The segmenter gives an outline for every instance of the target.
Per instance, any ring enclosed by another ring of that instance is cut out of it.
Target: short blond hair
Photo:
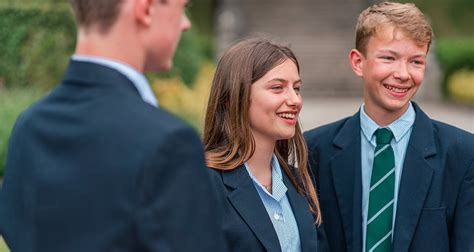
[[[413,40],[417,45],[422,46],[427,45],[427,49],[429,49],[433,35],[433,31],[431,26],[424,14],[412,3],[407,3],[405,4],[393,2],[383,2],[371,6],[363,11],[361,13],[358,18],[356,29],[356,49],[365,55],[367,48],[367,44],[371,36],[375,36],[377,29],[386,25],[391,25],[400,30],[404,33],[404,35]]]

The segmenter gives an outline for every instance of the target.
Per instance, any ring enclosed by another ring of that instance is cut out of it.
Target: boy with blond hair
[[[320,198],[324,230],[330,251],[474,251],[474,147],[474,138],[472,134],[446,124],[430,119],[412,99],[423,81],[427,55],[433,36],[432,28],[426,18],[415,5],[389,2],[383,2],[369,7],[360,14],[356,29],[356,48],[350,51],[349,58],[354,73],[362,78],[364,87],[364,103],[355,115],[305,133],[310,153],[310,165],[316,177]]]

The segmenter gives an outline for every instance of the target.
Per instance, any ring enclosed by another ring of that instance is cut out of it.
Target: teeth
[[[289,113],[282,113],[278,114],[280,117],[288,119],[293,119],[297,116],[295,114]]]
[[[391,91],[399,93],[404,93],[408,91],[408,88],[402,88],[404,89],[393,87],[394,86],[384,85],[385,87]]]

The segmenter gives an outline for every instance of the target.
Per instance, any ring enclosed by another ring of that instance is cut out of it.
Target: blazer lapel
[[[361,196],[362,192],[361,171],[361,159],[360,155],[361,151],[360,126],[360,116],[357,112],[353,117],[349,118],[336,136],[333,141],[334,146],[339,149],[331,159],[331,165],[332,177],[341,214],[348,251],[362,251],[362,237]]]
[[[430,186],[434,170],[428,162],[427,158],[436,155],[436,150],[431,120],[421,110],[415,103],[413,103],[416,113],[415,121],[406,152],[406,157],[404,162],[404,166],[400,183],[394,232],[393,243],[393,251],[408,251],[411,241],[413,237],[420,214]]]
[[[268,252],[269,251],[281,251],[281,250],[278,238],[267,212],[244,165],[242,165],[233,170],[223,172],[223,183],[235,190],[229,193],[228,197],[231,203],[241,216]]]
[[[298,193],[289,179],[286,174],[282,171],[283,177],[283,181],[287,188],[287,195],[295,218],[298,226],[299,233],[302,251],[317,251],[317,237],[315,221],[311,212],[306,198]]]

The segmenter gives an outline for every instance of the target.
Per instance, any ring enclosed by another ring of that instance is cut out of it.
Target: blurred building
[[[231,0],[220,0],[217,17],[218,55],[235,41],[246,37],[260,34],[290,45],[300,62],[304,96],[362,96],[362,81],[353,74],[348,61],[348,52],[355,44],[355,26],[358,15],[361,11],[377,1],[370,0]],[[426,79],[418,95],[427,98],[440,98],[439,86],[440,78],[437,65],[431,56]]]

